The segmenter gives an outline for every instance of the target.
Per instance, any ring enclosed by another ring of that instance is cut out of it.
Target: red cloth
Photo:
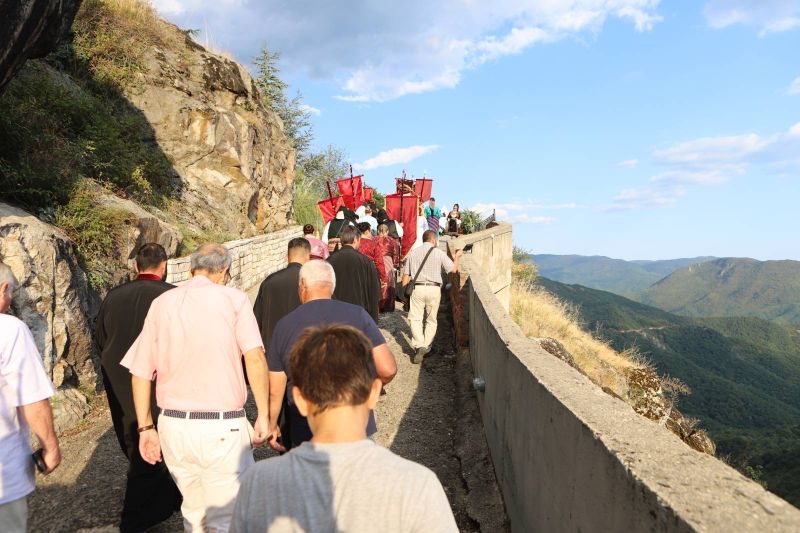
[[[377,269],[381,285],[387,283],[387,274],[384,265],[383,256],[384,256],[382,248],[376,240],[361,237],[360,244],[358,251],[373,261]]]
[[[364,203],[364,197],[362,181],[363,175],[341,179],[336,182],[341,195],[345,198],[345,205],[347,205],[347,196],[351,197],[350,201],[354,207],[347,206],[353,210]]]
[[[374,189],[370,187],[363,187],[363,196],[365,201],[372,201],[374,196]]]
[[[325,199],[317,203],[320,210],[324,223],[326,224],[334,218],[340,206],[344,205],[344,200],[341,196]]]
[[[415,195],[403,195],[402,200],[402,205],[403,213],[400,212],[401,200],[400,194],[393,194],[385,196],[387,214],[389,218],[403,223],[403,236],[401,241],[402,249],[401,257],[405,257],[415,243],[416,239],[418,204],[418,197]]]
[[[162,278],[159,276],[154,274],[144,273],[140,273],[135,279],[135,281],[143,280],[162,281]]]
[[[414,185],[415,194],[419,197],[421,202],[427,202],[431,198],[432,194],[432,179],[422,178],[417,178]]]

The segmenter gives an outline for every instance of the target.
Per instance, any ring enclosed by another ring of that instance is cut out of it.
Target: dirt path
[[[398,362],[398,375],[389,386],[377,409],[378,432],[375,441],[400,455],[429,467],[437,474],[446,491],[461,531],[505,531],[508,526],[490,462],[487,455],[474,396],[469,389],[469,366],[466,352],[453,354],[446,313],[440,313],[440,332],[434,344],[436,355],[428,356],[420,366],[410,364],[410,333],[403,311],[381,316],[379,324]],[[84,424],[61,438],[63,457],[62,465],[50,476],[38,480],[39,486],[30,499],[30,532],[55,532],[76,531],[115,532],[123,496],[127,464],[116,441],[105,400],[102,396],[94,413]],[[177,514],[153,531],[162,532],[182,531],[182,522]],[[262,449],[256,451],[256,460],[268,458],[272,452]]]

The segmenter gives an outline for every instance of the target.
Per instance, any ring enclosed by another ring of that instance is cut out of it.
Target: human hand
[[[47,448],[43,448],[42,453],[42,458],[46,466],[46,468],[43,474],[46,475],[50,473],[60,464],[61,460],[61,453],[58,444],[53,447]]]
[[[269,446],[274,450],[282,453],[287,451],[285,447],[278,441],[282,434],[279,426],[275,424],[270,430],[270,434],[268,438]]]
[[[462,249],[457,249],[455,253],[455,257],[458,258],[464,255],[464,253]]]
[[[270,430],[268,418],[265,416],[258,416],[254,425],[254,432],[252,440],[252,447],[257,448],[263,446],[268,439],[270,434]]]
[[[155,428],[144,431],[139,434],[139,449],[142,459],[146,462],[152,465],[162,461],[162,456],[159,436],[157,430]]]

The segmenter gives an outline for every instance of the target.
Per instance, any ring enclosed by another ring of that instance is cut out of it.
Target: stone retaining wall
[[[712,456],[695,451],[662,426],[635,413],[628,404],[609,395],[569,365],[546,352],[525,336],[507,313],[507,303],[497,299],[497,265],[486,268],[487,255],[473,253],[464,257],[465,284],[463,290],[468,301],[468,337],[474,374],[486,384],[484,390],[477,393],[486,438],[513,531],[600,531],[800,531],[800,511]],[[502,262],[511,252],[509,240],[506,251],[495,248],[494,255]],[[480,233],[470,237],[485,241]]]
[[[228,285],[245,291],[258,284],[268,275],[286,266],[287,262],[287,242],[296,237],[302,237],[302,226],[293,226],[275,232],[247,239],[231,241],[223,244],[230,250],[232,256],[231,275],[231,280]],[[190,260],[188,256],[169,260],[167,282],[179,285],[189,279],[190,267]]]

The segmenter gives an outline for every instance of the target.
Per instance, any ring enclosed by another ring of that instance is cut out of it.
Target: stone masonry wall
[[[296,237],[302,237],[302,228],[298,226],[293,226],[288,228],[268,234],[246,239],[231,241],[223,244],[230,250],[232,257],[230,286],[246,291],[260,283],[268,275],[286,266],[287,262],[287,242]],[[190,269],[190,260],[188,256],[169,260],[167,282],[179,285],[189,279]]]

